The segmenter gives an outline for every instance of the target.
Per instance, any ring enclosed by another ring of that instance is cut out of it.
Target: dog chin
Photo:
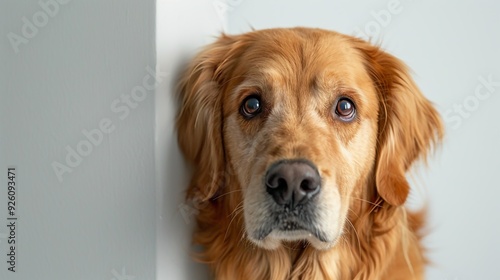
[[[321,240],[310,232],[305,230],[300,230],[286,231],[275,229],[269,233],[269,235],[264,238],[260,239],[256,239],[249,236],[250,241],[262,248],[268,250],[274,250],[280,247],[283,241],[308,241],[315,249],[320,250],[326,250],[331,248],[335,245],[337,240],[336,238],[332,238],[331,241],[321,236]]]

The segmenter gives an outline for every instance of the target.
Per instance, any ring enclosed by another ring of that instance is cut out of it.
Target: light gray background
[[[52,16],[43,17],[44,10],[37,1],[0,1],[0,279],[40,279],[44,280],[75,279],[131,280],[130,276],[143,280],[155,279],[155,227],[155,175],[154,142],[155,133],[154,90],[149,90],[145,99],[131,108],[128,116],[113,111],[111,107],[115,99],[130,95],[135,86],[140,86],[148,74],[146,67],[155,68],[155,0],[113,0],[109,1],[91,0],[74,1],[50,7]],[[98,129],[100,121],[108,117],[116,128],[94,146],[87,156],[59,181],[52,167],[53,161],[65,164],[66,146],[76,150],[79,142],[87,140],[81,131]],[[6,219],[7,215],[7,165],[17,165],[17,217],[17,273],[7,271]],[[20,45],[17,54],[6,36],[11,32],[22,36],[23,16],[34,24],[33,16],[39,21],[38,31],[29,33],[28,43]]]
[[[499,204],[497,200],[500,190],[497,175],[500,168],[500,131],[498,107],[500,103],[500,86],[493,86],[489,96],[481,100],[474,97],[475,90],[482,85],[480,77],[500,82],[500,36],[498,32],[500,5],[493,1],[421,1],[399,0],[398,13],[392,13],[390,19],[378,24],[376,18],[392,1],[354,1],[174,0],[157,0],[155,33],[155,1],[97,1],[69,1],[25,44],[15,53],[7,37],[8,32],[21,33],[22,17],[30,18],[41,9],[37,1],[0,1],[0,261],[0,279],[116,279],[176,279],[206,279],[206,268],[191,261],[188,254],[193,211],[181,202],[188,175],[176,145],[173,126],[175,107],[172,92],[179,69],[199,48],[221,32],[238,33],[261,28],[296,26],[320,27],[363,36],[358,30],[371,30],[375,41],[410,65],[422,90],[435,104],[444,117],[448,131],[443,146],[430,161],[430,166],[413,177],[414,187],[410,203],[413,208],[428,202],[430,213],[430,235],[425,239],[433,266],[428,268],[428,280],[500,279],[496,258],[500,248]],[[19,190],[18,269],[17,278],[7,273],[5,262],[6,165],[17,165]],[[73,148],[85,138],[81,131],[96,129],[103,118],[111,119],[116,128],[76,167],[59,182],[50,164],[55,161],[64,162],[68,145]],[[109,106],[123,94],[129,94],[148,75],[147,66],[156,67],[160,77],[154,98],[151,91],[123,121]],[[453,111],[458,104],[466,107],[464,117]]]

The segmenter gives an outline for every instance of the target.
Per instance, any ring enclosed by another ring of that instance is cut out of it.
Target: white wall
[[[53,3],[44,9],[38,1],[0,1],[0,261],[0,279],[39,279],[43,280],[68,279],[116,279],[155,279],[156,249],[154,139],[155,135],[154,78],[146,68],[155,68],[155,0],[114,0],[58,1],[42,0],[41,3]],[[8,237],[7,226],[7,166],[16,166],[17,191],[16,196],[16,273],[7,270]],[[71,170],[58,177],[51,166],[57,162]],[[67,147],[85,154],[79,161],[74,154],[66,161]],[[94,144],[87,140],[82,130],[95,132]],[[97,132],[102,121],[106,131],[109,124],[113,130],[109,133]],[[131,98],[129,106],[121,99],[134,95],[138,102]],[[22,43],[12,45],[8,36]],[[145,78],[147,89],[141,94]]]
[[[158,66],[161,70],[169,73],[168,82],[160,85],[157,91],[156,102],[156,162],[158,219],[157,272],[157,279],[208,279],[209,273],[204,265],[194,263],[189,255],[192,250],[191,243],[191,230],[194,225],[194,208],[184,204],[184,193],[188,183],[188,174],[178,147],[175,132],[174,121],[177,109],[174,93],[178,75],[189,59],[204,45],[214,40],[215,36],[219,35],[225,26],[225,20],[224,13],[220,13],[214,8],[214,4],[224,3],[220,1],[204,0],[185,1],[157,0],[157,46]]]
[[[232,0],[233,6],[228,13],[228,26],[231,33],[249,32],[250,25],[257,29],[275,27],[300,26],[319,27],[364,36],[358,30],[371,30],[375,42],[382,41],[382,46],[405,61],[414,71],[416,80],[427,97],[433,100],[445,119],[447,135],[442,148],[431,161],[428,169],[419,173],[415,182],[418,187],[410,199],[412,203],[422,204],[422,200],[428,199],[431,219],[429,228],[431,232],[426,240],[433,266],[428,269],[428,280],[500,279],[500,271],[498,267],[498,254],[500,250],[500,204],[497,200],[500,195],[500,181],[498,177],[500,166],[500,126],[497,122],[500,118],[500,34],[499,1],[416,1],[404,0],[350,1],[298,1]],[[475,97],[475,90],[482,85],[481,79],[490,77],[497,84],[488,88],[479,88],[482,100]],[[398,7],[392,10],[390,21],[387,16],[377,24],[376,18],[381,16],[393,4]],[[456,106],[464,106],[464,112],[455,111]]]

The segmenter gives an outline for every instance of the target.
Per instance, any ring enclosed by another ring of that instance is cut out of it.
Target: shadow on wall
[[[193,258],[194,247],[191,243],[191,238],[195,223],[195,219],[196,209],[185,202],[185,195],[190,178],[189,167],[182,154],[178,145],[177,136],[177,132],[175,128],[175,120],[179,107],[177,86],[179,79],[187,64],[191,60],[192,55],[185,54],[178,66],[174,68],[171,82],[168,86],[167,90],[160,94],[169,94],[168,98],[170,105],[172,120],[168,125],[171,127],[162,129],[171,129],[170,133],[172,138],[166,148],[165,162],[159,166],[166,166],[164,177],[166,179],[163,186],[164,190],[162,199],[164,207],[162,213],[167,216],[162,219],[167,219],[166,224],[166,230],[161,233],[167,235],[167,246],[162,246],[159,248],[166,248],[172,252],[182,252],[178,255],[174,254],[169,254],[169,259],[172,263],[168,265],[177,268],[185,279],[209,279],[210,273],[207,266],[203,264],[195,262]]]

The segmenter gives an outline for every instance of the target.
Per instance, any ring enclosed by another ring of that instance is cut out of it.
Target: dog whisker
[[[242,191],[241,189],[237,189],[237,190],[228,191],[228,192],[221,194],[213,198],[213,200],[216,200],[224,196],[234,193]]]
[[[351,222],[349,218],[346,217],[346,219],[347,223],[351,226],[355,234],[356,240],[357,238],[358,248],[359,252],[361,252],[361,244],[358,233],[355,227],[352,222]]]
[[[227,239],[226,238],[232,223],[237,216],[241,213],[242,213],[244,209],[243,205],[243,201],[241,201],[234,210],[233,210],[229,216],[233,216],[230,221],[230,222],[227,227],[224,238],[223,240]]]
[[[360,219],[358,218],[360,218],[359,214],[354,211],[354,210],[349,208],[348,211],[352,213],[352,214],[356,216],[356,218]]]
[[[361,202],[367,203],[377,207],[380,206],[379,203],[375,203],[368,200],[357,197],[351,197],[343,195],[339,195],[342,197],[345,197],[357,200]]]

